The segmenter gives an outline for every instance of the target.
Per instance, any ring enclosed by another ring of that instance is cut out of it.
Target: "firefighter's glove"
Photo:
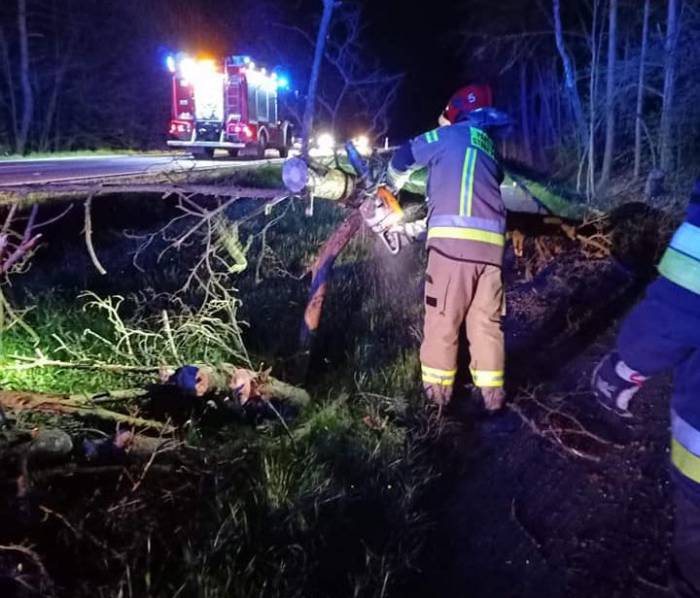
[[[401,223],[395,225],[389,228],[389,232],[396,233],[400,236],[403,245],[425,240],[427,233],[427,219],[416,220],[416,221]]]
[[[365,222],[374,233],[381,235],[390,229],[396,223],[396,217],[395,213],[388,209],[381,201],[376,202],[366,202],[361,206],[360,210]]]
[[[621,359],[617,353],[611,353],[604,357],[595,369],[592,375],[591,386],[599,403],[607,409],[622,417],[633,417],[629,410],[629,405],[632,399],[648,378],[630,367]]]
[[[411,174],[411,170],[400,171],[393,167],[390,162],[383,178],[383,184],[391,191],[393,195],[397,196],[401,190],[409,181]]]

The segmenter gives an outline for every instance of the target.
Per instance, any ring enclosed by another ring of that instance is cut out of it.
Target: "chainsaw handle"
[[[393,255],[398,255],[401,250],[401,241],[399,233],[395,232],[388,231],[384,231],[379,235],[382,241],[385,245],[389,252]]]

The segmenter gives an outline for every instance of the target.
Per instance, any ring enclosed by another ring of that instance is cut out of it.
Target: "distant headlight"
[[[362,154],[367,155],[371,153],[371,146],[369,138],[367,135],[359,135],[353,139],[353,143],[358,152]]]
[[[326,132],[321,134],[317,137],[316,144],[318,149],[324,152],[333,152],[336,144],[334,136],[330,133]]]

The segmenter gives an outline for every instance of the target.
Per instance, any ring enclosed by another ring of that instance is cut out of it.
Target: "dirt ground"
[[[608,331],[557,374],[538,394],[545,402],[551,395],[567,395],[561,407],[584,422],[587,428],[620,447],[606,446],[596,454],[600,462],[590,462],[568,453],[534,433],[511,412],[493,419],[481,414],[468,398],[451,418],[446,477],[438,498],[436,529],[430,541],[421,593],[446,597],[536,598],[553,597],[667,597],[667,572],[671,526],[670,485],[667,468],[669,379],[659,379],[649,384],[634,404],[635,420],[622,420],[598,408],[586,386],[594,364],[615,339]]]

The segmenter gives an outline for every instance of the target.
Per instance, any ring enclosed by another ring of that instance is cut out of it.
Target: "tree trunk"
[[[591,61],[589,83],[589,111],[588,134],[588,160],[586,178],[586,195],[590,200],[595,191],[596,149],[597,97],[599,64],[601,41],[603,26],[598,32],[598,8],[599,4],[598,0],[594,0],[593,4],[592,25],[590,41],[591,57]],[[581,167],[582,169],[584,164],[582,160]]]
[[[579,147],[583,149],[585,141],[585,128],[583,122],[583,113],[582,106],[576,83],[576,79],[573,65],[565,47],[564,42],[560,11],[560,0],[553,0],[553,14],[555,26],[555,35],[556,45],[563,64],[565,77],[565,83],[571,106]]]
[[[326,41],[334,7],[335,0],[323,0],[323,11],[317,37],[311,74],[308,89],[302,125],[302,156],[308,156],[309,142],[313,121],[315,106],[316,93],[322,60],[324,53]]]
[[[300,333],[300,351],[297,358],[297,369],[300,380],[304,381],[308,378],[311,361],[315,348],[315,343],[322,315],[325,300],[335,260],[359,230],[362,224],[362,217],[358,209],[354,209],[341,224],[327,239],[321,248],[311,269],[312,279]]]
[[[21,123],[17,143],[17,152],[21,154],[26,153],[30,129],[33,117],[33,93],[30,78],[29,55],[29,43],[27,27],[26,0],[18,0],[18,27],[20,54],[20,76],[22,91],[23,103]]]
[[[86,417],[94,417],[113,421],[133,426],[161,430],[165,432],[173,431],[173,427],[164,423],[132,416],[102,408],[82,398],[48,394],[29,391],[0,391],[0,406],[16,412],[27,411],[45,412],[59,414],[71,414]]]
[[[614,151],[615,129],[615,79],[617,64],[616,56],[617,36],[617,20],[618,4],[617,0],[610,0],[609,8],[608,53],[606,85],[606,134],[602,168],[599,184],[599,189],[604,189],[608,186],[611,176],[613,155]]]
[[[641,172],[642,121],[645,77],[645,67],[648,44],[648,31],[650,8],[650,0],[645,0],[643,21],[642,40],[641,45],[637,95],[635,119],[635,137],[634,160],[634,178],[638,179]]]
[[[0,55],[2,62],[2,68],[7,89],[7,95],[9,103],[10,122],[11,126],[12,140],[16,150],[16,145],[19,133],[18,123],[17,104],[16,96],[9,50],[9,45],[1,27],[0,30]]]
[[[676,58],[677,43],[680,26],[679,19],[679,11],[681,0],[668,0],[668,10],[665,46],[665,75],[663,93],[663,99],[659,135],[660,165],[661,169],[667,172],[671,169],[673,160],[671,137],[674,105]]]
[[[520,64],[520,105],[521,121],[522,143],[523,156],[526,163],[531,166],[533,165],[533,154],[531,142],[530,120],[529,99],[527,80],[527,63],[523,60]]]

